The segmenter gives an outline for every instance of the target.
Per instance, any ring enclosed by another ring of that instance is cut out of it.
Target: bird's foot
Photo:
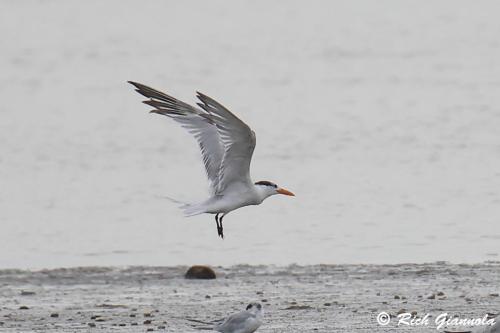
[[[224,239],[223,231],[223,227],[222,222],[223,214],[219,219],[219,214],[220,213],[216,214],[215,219],[216,220],[218,236]]]
[[[223,229],[222,222],[221,224],[217,226],[217,228],[218,236],[222,238],[220,239],[224,239]]]

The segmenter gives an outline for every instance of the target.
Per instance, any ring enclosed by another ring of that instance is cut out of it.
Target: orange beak
[[[280,188],[276,190],[278,191],[277,192],[284,195],[291,196],[295,196],[295,194],[285,189],[281,188]]]

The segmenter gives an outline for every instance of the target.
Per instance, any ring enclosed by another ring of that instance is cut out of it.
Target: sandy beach
[[[471,265],[455,265],[443,263],[424,264],[376,265],[256,266],[233,266],[228,268],[214,267],[219,277],[215,280],[186,280],[182,277],[188,267],[75,268],[34,271],[14,270],[0,270],[0,331],[7,332],[110,332],[143,332],[147,331],[174,332],[194,332],[211,327],[192,320],[210,322],[241,310],[251,301],[260,301],[265,307],[265,320],[258,332],[386,332],[395,331],[428,332],[435,331],[434,318],[443,313],[462,318],[482,317],[487,314],[497,314],[500,310],[500,262]],[[399,326],[392,322],[386,326],[380,326],[375,319],[382,310],[394,316],[400,311],[415,312],[417,317],[430,313],[430,325],[417,327]],[[467,332],[463,327],[446,329]]]

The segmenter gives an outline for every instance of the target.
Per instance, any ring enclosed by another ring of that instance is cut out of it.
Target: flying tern
[[[213,330],[223,333],[250,333],[254,332],[261,326],[262,322],[263,311],[261,304],[257,303],[250,303],[246,308],[246,310],[232,315],[226,318],[222,324],[216,326]]]
[[[251,159],[256,143],[256,136],[250,127],[217,101],[197,91],[198,107],[194,107],[164,93],[142,84],[136,82],[128,81],[135,87],[137,92],[150,99],[142,102],[154,108],[151,112],[170,117],[194,136],[200,148],[206,173],[209,181],[210,197],[203,202],[186,204],[181,206],[186,216],[191,216],[206,213],[215,214],[218,236],[224,238],[222,220],[229,212],[245,206],[261,204],[266,198],[276,194],[294,196],[293,193],[269,181],[252,182],[249,171]]]

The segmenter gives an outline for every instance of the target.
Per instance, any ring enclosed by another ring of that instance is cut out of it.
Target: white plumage
[[[262,324],[262,319],[263,313],[261,304],[257,303],[252,303],[247,306],[246,311],[241,311],[226,318],[222,324],[216,326],[213,330],[223,333],[252,333],[256,331]]]
[[[137,92],[148,98],[144,103],[155,108],[151,112],[167,116],[178,122],[194,136],[198,143],[201,151],[206,172],[209,182],[211,197],[201,203],[186,204],[182,207],[186,216],[190,216],[205,213],[216,214],[216,219],[218,234],[223,238],[222,218],[232,210],[249,205],[257,205],[271,195],[278,194],[293,196],[292,192],[284,189],[269,181],[252,182],[249,171],[251,159],[256,143],[255,133],[242,121],[218,102],[198,91],[197,96],[200,101],[197,108],[176,99],[164,93],[139,83],[128,81],[135,86]]]

